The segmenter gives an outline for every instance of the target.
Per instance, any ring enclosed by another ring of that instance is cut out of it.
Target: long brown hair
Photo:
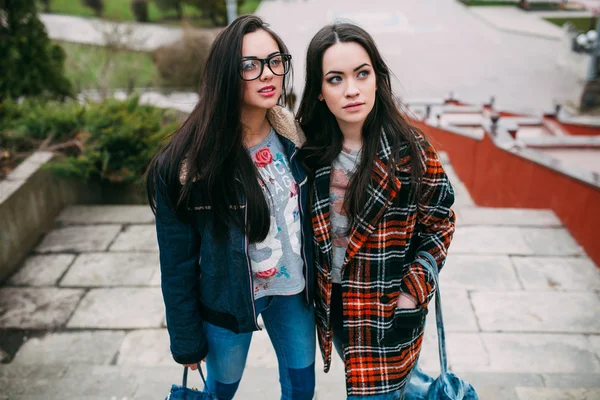
[[[265,239],[270,228],[269,208],[258,181],[258,172],[243,144],[243,131],[241,119],[243,92],[243,84],[238,72],[242,54],[242,41],[245,34],[261,30],[268,32],[277,43],[281,53],[288,53],[287,46],[258,16],[246,15],[236,19],[216,37],[210,50],[200,87],[199,102],[182,126],[173,134],[169,143],[154,157],[147,170],[147,193],[152,210],[156,213],[156,201],[157,189],[164,188],[171,207],[182,221],[188,219],[187,211],[192,191],[207,202],[214,214],[216,233],[224,234],[232,223],[244,226],[239,212],[232,212],[230,206],[239,204],[240,192],[246,197],[247,222],[245,226],[250,242],[259,242]],[[289,72],[284,79],[279,105],[285,105],[286,86],[291,78]],[[180,170],[185,159],[187,167],[187,178],[180,184]],[[158,184],[159,179],[164,183]]]
[[[401,113],[392,91],[389,69],[382,57],[373,39],[364,29],[350,23],[340,23],[325,26],[314,36],[308,47],[306,63],[306,85],[297,116],[299,122],[305,133],[307,140],[299,155],[310,174],[320,167],[329,166],[342,150],[343,136],[335,117],[328,108],[325,102],[317,100],[322,90],[323,72],[322,68],[323,56],[326,50],[335,44],[353,42],[363,47],[370,57],[376,77],[377,88],[374,107],[367,117],[362,129],[363,141],[362,157],[359,165],[349,184],[344,203],[344,207],[349,219],[349,226],[353,225],[355,217],[364,206],[372,176],[372,166],[378,153],[381,135],[385,135],[391,148],[391,152],[387,166],[388,173],[393,175],[401,157],[400,150],[408,144],[411,157],[411,173],[413,186],[412,195],[417,194],[424,171],[423,156],[417,141],[424,140],[424,136],[413,127]]]

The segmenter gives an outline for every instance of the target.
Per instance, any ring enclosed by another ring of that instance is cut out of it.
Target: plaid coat
[[[424,175],[418,203],[410,200],[413,189],[411,183],[411,160],[408,143],[401,149],[401,158],[394,177],[385,172],[391,150],[386,135],[382,135],[377,156],[375,160],[366,204],[350,231],[349,242],[342,268],[343,337],[347,395],[363,396],[389,393],[404,387],[410,372],[415,365],[421,348],[427,305],[435,290],[433,280],[422,265],[415,260],[416,252],[425,251],[432,255],[439,269],[443,266],[455,227],[455,218],[451,206],[454,200],[454,193],[435,150],[424,141],[419,142],[424,161]],[[315,266],[317,279],[316,296],[316,311],[318,335],[326,372],[330,369],[332,346],[332,331],[330,321],[332,246],[330,219],[330,180],[331,166],[316,169],[313,181],[312,222],[314,233]],[[413,310],[396,309],[400,292],[410,293],[418,300],[418,307]],[[397,183],[398,191],[391,186],[392,179]]]

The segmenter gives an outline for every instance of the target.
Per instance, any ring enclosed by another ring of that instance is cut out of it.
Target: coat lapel
[[[319,168],[315,171],[315,175],[313,183],[313,198],[311,203],[313,220],[312,223],[314,232],[313,233],[318,244],[321,249],[322,253],[327,254],[331,252],[332,248],[331,226],[330,217],[330,186],[331,166]]]
[[[392,202],[397,195],[402,184],[396,175],[391,176],[387,171],[387,164],[391,154],[391,149],[385,133],[381,135],[379,150],[372,167],[372,176],[371,183],[368,189],[367,200],[364,207],[357,217],[350,232],[348,245],[342,269],[348,264],[365,243],[368,237],[374,230],[385,210]],[[394,179],[397,189],[394,189],[393,181]]]

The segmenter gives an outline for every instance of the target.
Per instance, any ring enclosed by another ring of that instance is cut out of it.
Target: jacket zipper
[[[254,301],[254,292],[252,272],[251,263],[249,256],[249,243],[247,230],[248,222],[248,212],[247,201],[246,199],[245,216],[245,222],[244,231],[245,229],[244,240],[245,252],[249,277],[250,289],[250,293],[251,301],[253,312],[254,323],[257,330],[262,330],[258,324],[257,317],[256,309]]]
[[[302,258],[304,262],[304,273],[306,289],[305,292],[305,299],[310,307],[309,292],[309,286],[308,271],[309,265],[308,265],[305,253],[305,246],[307,245],[304,236],[304,213],[302,205],[302,197],[300,192],[301,188],[299,183],[298,185],[299,195],[300,222],[301,224],[302,254]],[[290,158],[290,164],[293,164],[293,161],[298,151],[298,148],[295,148]]]

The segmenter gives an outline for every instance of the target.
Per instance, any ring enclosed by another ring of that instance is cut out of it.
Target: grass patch
[[[520,6],[520,0],[492,0],[488,1],[482,0],[459,0],[464,4],[468,6]],[[545,10],[559,10],[563,9],[562,4],[558,2],[547,1],[549,2],[531,2],[526,5],[526,10],[536,10],[540,11]]]
[[[239,12],[240,15],[249,14],[254,14],[259,5],[261,0],[246,0],[244,4],[240,7]]]
[[[461,2],[468,6],[510,6],[514,7],[519,3],[516,1],[491,1],[475,0],[469,1],[471,0],[461,0]]]
[[[131,9],[131,0],[104,0],[104,11],[102,17],[108,19],[123,21],[135,21],[133,13]],[[81,0],[52,0],[50,9],[54,13],[63,14],[86,17],[96,17],[92,9],[83,5]],[[148,3],[148,14],[150,22],[159,22],[164,19],[176,18],[176,13],[170,11],[164,14],[153,1]],[[200,11],[196,8],[188,5],[184,5],[183,11],[185,17],[196,17],[201,15]]]
[[[586,17],[582,18],[545,18],[545,20],[556,25],[560,27],[567,23],[571,23],[579,32],[586,32],[590,30],[595,30],[596,24],[597,19],[593,17]]]
[[[104,89],[113,90],[119,88],[153,87],[158,80],[158,73],[152,61],[152,55],[148,53],[129,51],[116,51],[112,54],[104,47],[61,42],[57,42],[65,51],[67,55],[65,66],[67,76],[73,83],[77,92],[88,89]]]
[[[120,21],[135,21],[134,15],[131,9],[131,0],[104,0],[104,10],[102,18]],[[52,13],[63,14],[84,17],[96,17],[92,9],[83,5],[81,0],[52,0],[50,9]],[[158,23],[164,23],[170,25],[181,25],[182,21],[178,20],[175,10],[164,12],[159,9],[153,1],[148,2],[148,12],[149,22]],[[201,11],[193,6],[184,4],[183,9],[184,20],[196,27],[208,27],[212,26],[211,21],[203,17]],[[240,7],[239,14],[253,14],[262,0],[246,0],[245,4]]]

